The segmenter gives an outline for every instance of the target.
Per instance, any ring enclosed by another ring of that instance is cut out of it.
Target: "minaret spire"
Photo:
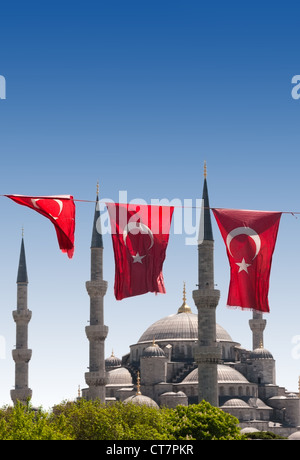
[[[23,232],[22,230],[22,238],[19,262],[17,280],[17,310],[13,311],[13,317],[16,324],[16,348],[12,351],[12,355],[15,362],[15,389],[11,391],[11,397],[15,405],[18,401],[24,404],[32,397],[32,390],[28,386],[28,364],[31,358],[32,350],[28,349],[28,324],[31,319],[32,312],[27,307],[27,291],[28,281],[24,243]]]
[[[203,201],[203,209],[199,235],[202,234],[202,238],[199,238],[198,251],[198,289],[193,291],[193,298],[198,310],[198,346],[195,352],[195,360],[198,365],[198,401],[205,400],[214,406],[218,406],[218,393],[217,366],[221,358],[221,352],[216,341],[216,309],[220,295],[220,291],[214,289],[214,245],[211,221],[208,192],[207,183],[207,171],[205,162],[204,170]]]
[[[204,179],[202,199],[202,204],[200,224],[199,228],[198,241],[198,245],[202,244],[203,240],[213,241],[213,236],[211,220],[209,200],[207,184],[207,172],[206,161],[204,167]]]
[[[99,182],[97,182],[97,187],[96,204],[94,216],[93,228],[92,235],[91,248],[103,248],[102,230],[101,227],[100,211],[99,200]]]
[[[101,231],[99,199],[99,186],[97,183],[97,193],[92,234],[91,249],[91,280],[86,282],[86,286],[90,299],[90,325],[85,328],[87,337],[89,341],[89,372],[85,373],[85,378],[86,382],[89,387],[87,394],[87,399],[93,400],[98,399],[104,403],[105,399],[106,371],[105,373],[105,355],[104,348],[105,342],[108,332],[108,327],[104,325],[104,304],[103,300],[107,289],[107,282],[103,280],[103,243]]]

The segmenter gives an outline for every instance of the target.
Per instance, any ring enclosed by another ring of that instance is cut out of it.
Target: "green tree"
[[[47,412],[43,411],[42,409],[34,410],[29,403],[25,405],[19,403],[14,407],[5,407],[0,410],[0,440],[66,440],[71,439],[71,437],[67,426],[62,418],[56,420],[55,424],[50,422]]]
[[[166,409],[165,410],[166,423],[168,424],[173,435],[178,440],[188,439],[195,440],[231,440],[246,439],[243,435],[240,434],[240,429],[238,426],[238,419],[211,405],[207,401],[203,401],[199,404],[184,406],[177,406],[174,410]]]
[[[98,401],[87,401],[83,399],[76,402],[64,402],[54,407],[50,414],[40,409],[34,410],[29,403],[26,405],[18,404],[14,407],[5,407],[0,410],[0,440],[169,440],[192,439],[245,439],[240,433],[237,419],[203,401],[199,405],[178,406],[174,409],[157,409],[143,405],[127,404],[116,402],[105,405]]]
[[[51,419],[54,424],[57,418],[64,417],[65,422],[70,428],[73,437],[77,440],[105,440],[170,439],[170,435],[164,422],[164,414],[159,410],[145,406],[138,406],[131,403],[125,404],[118,402],[105,405],[98,401],[87,401],[82,399],[76,402],[66,402],[54,407]]]

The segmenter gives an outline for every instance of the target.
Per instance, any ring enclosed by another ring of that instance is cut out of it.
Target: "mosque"
[[[198,317],[186,303],[184,292],[183,303],[175,314],[163,318],[148,327],[136,344],[130,345],[130,352],[120,359],[113,354],[105,360],[107,375],[106,400],[135,400],[155,407],[162,406],[175,407],[179,404],[187,405],[198,403],[198,379],[197,364],[194,359],[194,351],[198,336]],[[275,361],[270,351],[264,348],[261,341],[259,346],[251,351],[242,348],[240,344],[234,341],[225,329],[217,323],[216,328],[216,339],[222,353],[220,362],[217,366],[217,374],[219,401],[219,407],[239,419],[241,428],[247,431],[271,431],[282,436],[288,436],[300,429],[300,400],[298,394],[291,393],[276,384],[275,377]],[[262,331],[266,323],[259,313],[254,313],[250,325],[254,329],[258,324]]]
[[[213,239],[206,177],[205,173],[203,192],[204,208],[203,221],[203,239],[198,246],[198,289],[192,292],[198,314],[193,313],[187,304],[185,286],[183,290],[183,303],[172,315],[159,319],[147,328],[135,344],[130,345],[130,351],[121,358],[112,355],[105,360],[105,341],[109,329],[104,324],[104,298],[108,284],[103,279],[103,241],[99,228],[100,216],[98,194],[96,204],[91,244],[91,280],[85,283],[90,300],[90,320],[85,332],[89,343],[89,369],[85,374],[86,388],[82,389],[82,397],[86,399],[99,399],[103,401],[130,401],[137,404],[146,404],[157,408],[161,406],[173,407],[197,403],[203,399],[238,418],[241,428],[246,431],[271,431],[282,436],[300,439],[300,394],[291,393],[276,384],[275,360],[271,352],[264,348],[263,332],[267,324],[262,313],[255,311],[249,325],[252,332],[253,350],[246,350],[230,336],[226,330],[215,322],[215,311],[220,294],[214,287],[213,250]],[[25,401],[33,392],[28,386],[28,367],[32,352],[27,347],[28,325],[32,315],[27,306],[27,276],[24,243],[22,239],[17,285],[17,309],[13,314],[17,329],[17,344],[13,354],[15,365],[15,389],[10,393],[13,401]]]

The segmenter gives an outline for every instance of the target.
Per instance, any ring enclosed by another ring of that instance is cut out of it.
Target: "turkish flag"
[[[68,195],[52,196],[33,196],[35,197],[19,195],[4,195],[17,203],[28,207],[36,211],[49,219],[54,224],[58,240],[59,246],[62,251],[67,253],[69,258],[72,258],[74,253],[74,243],[75,221],[75,205],[73,200],[73,196]]]
[[[116,300],[120,300],[124,298],[143,294],[148,292],[165,293],[165,289],[162,271],[163,263],[165,259],[174,207],[162,206],[120,204],[106,203],[110,218],[112,238],[115,260],[115,283],[114,288]]]
[[[280,212],[251,211],[247,210],[217,209],[212,209],[222,236],[226,246],[231,272],[230,282],[227,305],[239,307],[243,309],[250,309],[262,312],[269,312],[269,304],[268,300],[269,282],[272,258],[276,242],[281,214]]]

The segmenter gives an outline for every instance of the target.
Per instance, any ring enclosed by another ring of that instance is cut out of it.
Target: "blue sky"
[[[15,326],[11,313],[16,307],[16,281],[22,226],[24,226],[29,283],[29,307],[33,313],[29,328],[29,346],[33,349],[29,378],[34,404],[49,407],[55,403],[76,397],[78,385],[85,387],[84,377],[88,364],[88,343],[84,330],[89,318],[89,300],[84,283],[89,279],[89,253],[97,180],[101,196],[118,201],[119,191],[127,190],[128,200],[140,198],[148,202],[156,198],[195,200],[201,198],[203,182],[203,162],[207,161],[210,205],[220,207],[300,212],[299,180],[300,102],[291,97],[292,77],[300,73],[299,48],[299,5],[295,2],[253,2],[246,4],[237,2],[123,1],[90,2],[15,2],[1,7],[0,50],[0,74],[6,78],[6,100],[0,100],[0,193],[38,195],[72,194],[76,201],[75,255],[72,261],[59,251],[54,230],[47,219],[2,197],[0,201],[2,216],[0,247],[0,335],[5,346],[0,359],[0,405],[11,403],[10,390],[14,384],[14,363],[10,354],[15,344]],[[114,264],[110,235],[105,235],[104,276],[110,285],[105,300],[105,324],[110,328],[106,343],[106,357],[113,351],[121,358],[153,322],[177,311],[182,302],[182,281],[187,283],[187,301],[196,314],[191,294],[197,282],[197,247],[185,245],[185,235],[171,235],[164,270],[167,294],[160,296],[150,294],[117,302],[113,296]],[[265,345],[274,355],[277,365],[277,384],[297,391],[300,360],[295,352],[295,343],[300,332],[300,311],[299,296],[300,216],[283,213],[272,265]],[[250,312],[227,309],[226,304],[229,270],[224,244],[212,217],[215,243],[215,281],[221,293],[216,320],[244,347],[251,348]]]

